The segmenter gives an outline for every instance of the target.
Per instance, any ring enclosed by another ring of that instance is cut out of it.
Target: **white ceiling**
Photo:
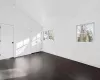
[[[100,2],[99,0],[0,0],[0,6],[11,5],[17,4],[16,5],[16,7],[20,9],[24,12],[29,16],[38,22],[38,23],[43,24],[47,23],[48,22],[53,20],[51,19],[57,19],[63,17],[69,18],[72,17],[76,17],[78,15],[82,14],[86,11],[90,11],[91,7],[92,7],[98,3]]]
[[[81,13],[85,11],[85,9],[89,8],[90,5],[90,7],[94,5],[92,4],[95,3],[95,0],[16,0],[16,6],[20,8],[21,9],[31,17],[35,20],[39,22],[41,24],[45,23],[45,22],[51,18],[61,17],[61,16],[65,17],[63,16],[68,17],[75,17],[76,15]],[[88,7],[86,6],[89,5]]]
[[[17,1],[13,0],[0,0],[0,7],[3,6],[10,6],[15,5],[15,2]]]

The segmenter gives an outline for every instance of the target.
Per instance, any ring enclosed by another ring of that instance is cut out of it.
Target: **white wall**
[[[16,31],[14,31],[15,35],[14,33],[15,39],[15,43],[17,43],[24,40],[28,38],[30,39],[30,41],[26,49],[25,50],[20,56],[29,54],[35,52],[37,51],[35,50],[32,51],[34,52],[31,52],[31,47],[33,47],[29,45],[31,45],[31,41],[32,37],[35,37],[42,29],[42,27],[36,22],[29,17],[25,15],[25,13],[21,11],[21,10],[16,8],[15,14],[16,12],[15,20],[16,18],[15,22],[15,26],[14,30]]]
[[[36,36],[41,30],[42,29],[40,25],[28,16],[22,11],[18,8],[15,6],[15,0],[0,0],[0,5],[1,3],[0,8],[0,23],[9,24],[14,26],[14,43],[15,41],[14,47],[14,51],[16,47],[15,46],[16,43],[21,41],[25,39],[30,37],[31,39],[31,35]],[[30,47],[32,46],[28,45],[26,49],[25,50],[23,56],[25,54],[29,54],[30,52]],[[32,30],[33,33],[32,34],[30,33]],[[7,55],[10,55],[8,52]],[[30,44],[32,43],[28,43]]]
[[[43,0],[16,0],[16,6],[20,8],[21,9],[35,20],[39,22],[37,23],[41,23],[43,19],[46,15],[42,4]]]
[[[100,31],[99,32],[100,28],[100,3],[99,5],[100,1],[98,0],[74,0],[76,1],[70,0],[64,0],[59,3],[59,9],[58,13],[59,15],[52,17],[48,17],[48,20],[45,21],[46,24],[43,24],[44,28],[44,30],[53,29],[54,29],[55,40],[54,42],[48,41],[44,41],[43,50],[44,51],[60,56],[74,60],[80,62],[100,68],[100,36],[99,37]],[[95,32],[94,41],[89,43],[80,43],[76,42],[76,25],[88,23],[92,23],[90,22],[95,22]]]

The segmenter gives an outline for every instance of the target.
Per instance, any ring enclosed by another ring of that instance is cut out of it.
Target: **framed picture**
[[[85,24],[77,25],[76,28],[77,42],[92,42],[94,39],[94,23],[89,23]]]

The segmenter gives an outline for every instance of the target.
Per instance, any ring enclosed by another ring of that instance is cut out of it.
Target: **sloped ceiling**
[[[15,2],[17,1],[13,0],[0,0],[0,7],[7,6],[11,6],[15,5]]]
[[[54,18],[61,17],[61,16],[65,17],[63,16],[70,17],[75,17],[76,15],[81,13],[85,11],[85,9],[89,8],[90,7],[85,7],[89,4],[91,8],[92,5],[93,7],[93,1],[96,1],[94,0],[16,0],[16,6],[20,8],[21,9],[31,17],[39,23],[41,24],[45,24],[49,19]],[[90,4],[91,2],[92,4]]]

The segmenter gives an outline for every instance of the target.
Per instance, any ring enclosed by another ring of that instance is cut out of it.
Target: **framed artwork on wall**
[[[76,28],[76,32],[77,42],[93,42],[94,38],[94,24],[96,23],[88,23],[86,24],[77,25]]]

